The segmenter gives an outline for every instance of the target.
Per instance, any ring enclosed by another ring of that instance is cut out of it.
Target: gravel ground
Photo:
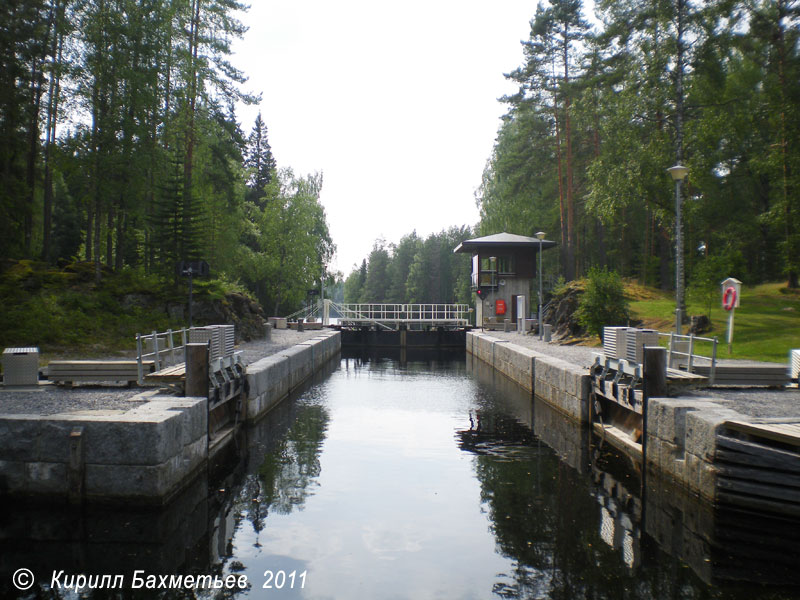
[[[89,411],[126,411],[145,403],[153,388],[129,388],[125,385],[104,384],[100,385],[81,384],[71,388],[42,382],[38,387],[8,388],[0,387],[0,414],[30,414],[43,416],[64,413],[71,413]],[[243,361],[248,364],[319,335],[320,331],[308,331],[300,332],[288,330],[273,330],[270,339],[242,343],[235,349],[243,351]]]
[[[707,398],[749,417],[756,419],[790,421],[800,422],[800,389],[793,388],[780,389],[736,388],[697,389],[684,395],[699,398]]]
[[[88,411],[127,411],[146,402],[146,398],[136,398],[146,390],[124,386],[102,385],[103,386],[84,385],[71,389],[48,383],[35,388],[29,387],[14,389],[0,387],[0,414],[29,414],[45,416],[55,414]]]
[[[312,330],[300,332],[289,329],[273,329],[269,340],[260,340],[241,343],[236,349],[242,351],[242,356],[244,364],[249,364],[307,340],[318,336],[323,332],[319,330]]]
[[[756,419],[800,420],[800,389],[792,388],[777,389],[755,388],[712,388],[684,392],[684,396],[710,399],[726,407]],[[581,366],[590,367],[593,361],[593,353],[603,351],[600,347],[595,348],[583,346],[563,345],[541,342],[536,335],[524,335],[514,332],[488,332],[493,336],[553,357],[568,361]],[[753,364],[755,361],[737,361],[724,359],[719,362],[728,363]]]
[[[522,334],[515,332],[509,332],[487,331],[488,334],[499,339],[507,340],[514,344],[528,348],[534,351],[567,361],[580,366],[589,367],[593,362],[593,353],[602,352],[602,348],[574,345],[560,345],[557,343],[547,343],[539,340],[537,335]]]

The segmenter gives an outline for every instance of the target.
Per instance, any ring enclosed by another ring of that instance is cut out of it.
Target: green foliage
[[[581,2],[546,2],[536,9],[529,38],[523,42],[523,61],[508,77],[519,86],[518,93],[502,98],[509,106],[477,194],[483,235],[503,231],[531,235],[537,231],[560,232],[560,271],[569,279],[574,265],[578,276],[597,264],[667,290],[674,286],[675,186],[664,170],[678,161],[688,166],[691,174],[682,189],[686,281],[705,279],[708,266],[693,250],[704,240],[712,255],[735,256],[741,279],[752,282],[774,281],[783,276],[795,288],[800,270],[800,46],[800,4],[795,0],[770,0],[763,2],[641,2],[634,0],[602,0],[595,3],[601,21],[590,35],[577,25]],[[571,43],[562,24],[570,23],[570,34],[583,37],[581,43]],[[571,223],[569,193],[577,197]]]
[[[469,304],[473,303],[470,280],[471,267],[469,255],[454,254],[453,250],[461,242],[473,236],[472,230],[467,227],[453,227],[422,240],[414,232],[403,237],[397,245],[386,246],[383,241],[377,240],[368,260],[364,260],[360,268],[353,271],[344,282],[344,302],[383,303],[456,303]]]
[[[722,344],[718,349],[718,357],[767,361],[786,363],[790,349],[797,347],[798,333],[800,329],[800,293],[796,290],[787,288],[784,283],[769,283],[756,286],[743,286],[740,306],[735,313],[735,328],[732,354],[728,355],[724,343],[727,326],[728,312],[721,308],[721,289],[717,286],[712,310],[708,313],[704,298],[702,304],[690,295],[687,307],[690,314],[706,314],[711,318],[712,330],[708,337],[717,336]],[[650,290],[646,296],[631,302],[632,316],[644,320],[645,326],[668,332],[673,325],[675,303],[674,294]],[[703,351],[710,352],[710,346]]]
[[[603,327],[627,325],[630,317],[630,311],[622,280],[618,273],[594,267],[588,273],[584,292],[580,300],[577,312],[578,322],[585,327],[589,333],[598,335],[602,341]]]
[[[128,268],[118,273],[105,269],[99,284],[95,280],[93,263],[68,264],[61,269],[50,268],[46,263],[29,261],[9,262],[0,265],[0,303],[7,308],[0,312],[0,346],[38,345],[43,352],[65,352],[71,355],[92,355],[134,351],[134,334],[156,330],[178,329],[186,324],[170,319],[166,309],[169,304],[185,304],[187,297],[185,282],[175,285],[172,279],[146,273],[141,269]],[[194,301],[223,301],[230,292],[243,292],[242,287],[214,277],[210,280],[196,279],[194,287]]]
[[[706,256],[694,269],[688,290],[690,299],[703,307],[703,314],[710,315],[713,307],[719,303],[720,295],[720,283],[729,276],[735,276],[745,269],[741,255],[735,256]]]
[[[245,232],[247,241],[237,252],[243,280],[253,289],[262,305],[274,315],[288,314],[301,307],[309,289],[319,289],[324,270],[331,259],[335,248],[329,234],[324,208],[318,199],[323,180],[319,174],[297,178],[290,169],[282,169],[266,188],[264,208],[246,202],[245,209],[248,219]]]

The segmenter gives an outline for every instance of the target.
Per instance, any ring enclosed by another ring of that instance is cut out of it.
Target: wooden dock
[[[149,383],[162,384],[180,384],[185,382],[186,374],[186,363],[180,363],[175,365],[150,373],[145,376],[145,381]]]
[[[54,360],[49,363],[47,369],[48,380],[58,383],[63,383],[70,385],[74,382],[126,382],[130,384],[138,380],[138,362],[134,360],[108,361],[97,360]],[[144,361],[142,366],[145,372],[151,372],[154,368],[154,361]]]
[[[725,432],[718,434],[715,464],[718,470],[718,501],[722,504],[794,517],[800,517],[800,418],[796,421],[772,422],[748,422],[737,420],[725,421]]]
[[[718,387],[731,386],[772,387],[783,387],[791,381],[787,364],[735,360],[737,361],[720,361],[715,364],[713,385]],[[693,370],[696,374],[708,377],[710,373],[710,365],[694,365]]]

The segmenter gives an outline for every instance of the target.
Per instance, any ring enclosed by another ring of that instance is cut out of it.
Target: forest
[[[474,234],[487,235],[502,231],[531,236],[542,229],[559,244],[558,264],[549,266],[567,281],[584,276],[592,267],[607,268],[644,284],[671,290],[675,285],[676,190],[667,168],[680,163],[690,172],[681,189],[685,274],[690,290],[734,276],[748,284],[783,280],[796,289],[800,265],[800,2],[789,0],[597,0],[593,19],[580,0],[542,0],[531,19],[529,38],[522,41],[521,64],[505,74],[518,90],[500,99],[507,108],[475,196],[481,217]],[[369,280],[373,258],[381,271],[385,258],[376,247],[370,255],[362,280]]]
[[[345,303],[458,303],[469,304],[473,301],[470,286],[471,261],[467,254],[453,254],[453,249],[464,240],[474,237],[470,227],[452,227],[422,239],[416,232],[403,236],[399,243],[388,243],[384,240],[376,240],[371,253],[362,262],[359,268],[352,271],[343,283],[343,298]]]
[[[132,270],[174,279],[178,261],[205,259],[216,277],[244,283],[270,313],[279,314],[302,304],[308,289],[318,287],[334,251],[320,198],[322,175],[296,175],[288,168],[279,169],[269,143],[267,127],[260,114],[246,134],[234,114],[236,105],[258,103],[259,98],[245,91],[246,76],[230,62],[231,43],[247,31],[240,19],[247,8],[235,0],[3,0],[0,9],[0,258],[37,260],[56,265],[77,261],[93,261],[98,281],[103,270]]]

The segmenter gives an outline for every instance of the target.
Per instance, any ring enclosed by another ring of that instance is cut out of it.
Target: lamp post
[[[543,240],[546,234],[542,231],[540,231],[535,234],[539,241],[539,245],[538,278],[539,282],[538,303],[538,319],[539,339],[543,339],[543,324],[542,303],[543,293],[542,270],[542,260]]]
[[[682,218],[681,184],[688,174],[688,168],[678,164],[667,169],[675,183],[676,221],[676,308],[676,322],[675,331],[679,336],[682,332],[682,325],[683,313],[685,309],[684,296],[684,276],[683,253]]]

